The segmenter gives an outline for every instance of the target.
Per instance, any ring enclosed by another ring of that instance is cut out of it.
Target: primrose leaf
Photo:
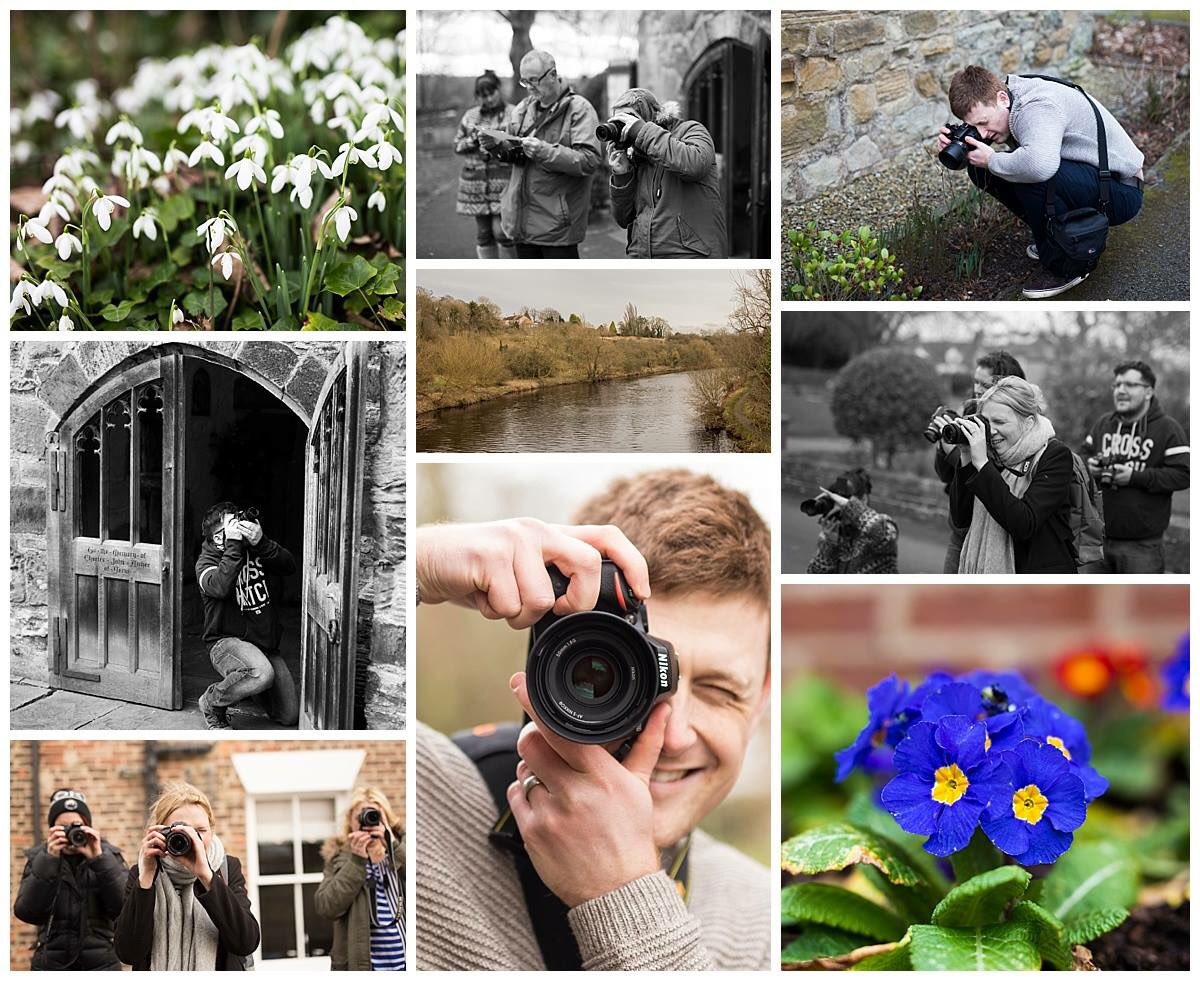
[[[1014,907],[1010,915],[1012,921],[1028,923],[1032,929],[1034,942],[1045,960],[1058,970],[1070,970],[1072,966],[1071,942],[1069,944],[1063,923],[1038,904],[1023,899]]]
[[[899,917],[868,899],[839,887],[822,883],[799,883],[784,887],[781,894],[781,922],[785,927],[799,923],[818,924],[849,932],[861,934],[874,940],[887,941],[899,939],[905,933],[905,924]]]
[[[890,949],[864,958],[848,969],[854,971],[911,971],[913,967],[911,959],[911,933],[906,933],[905,937]]]
[[[1117,928],[1129,915],[1128,909],[1120,908],[1111,908],[1107,909],[1098,909],[1070,920],[1070,926],[1066,928],[1066,940],[1071,945],[1086,943]]]
[[[872,943],[871,939],[862,935],[836,929],[819,926],[805,928],[803,932],[784,947],[781,956],[783,964],[807,963],[819,958],[836,956],[847,953]]]
[[[344,296],[362,287],[377,275],[377,270],[366,260],[359,255],[341,259],[330,269],[324,280],[324,289],[339,296]]]
[[[1132,908],[1137,898],[1138,878],[1134,857],[1126,848],[1110,841],[1077,843],[1057,860],[1053,869],[1042,882],[1037,901],[1064,924],[1070,937],[1076,924],[1081,924],[1084,918],[1097,911]]]
[[[866,864],[876,867],[892,882],[899,885],[916,885],[922,882],[921,875],[896,845],[879,835],[843,822],[835,822],[800,834],[783,843],[781,854],[781,865],[784,870],[796,874],[815,874],[827,871],[836,871],[855,864]]]
[[[973,928],[952,928],[929,925],[912,925],[911,955],[913,968],[918,971],[1002,971],[1039,970],[1042,965],[1042,957],[1033,940],[1034,930],[1028,922],[1009,922]]]
[[[310,311],[302,329],[306,331],[326,331],[343,329],[341,325],[336,321],[316,311]]]
[[[954,887],[932,912],[932,923],[939,926],[956,927],[973,927],[998,922],[1010,901],[1018,898],[1024,894],[1032,877],[1027,871],[1017,866],[1004,866],[978,875]]]

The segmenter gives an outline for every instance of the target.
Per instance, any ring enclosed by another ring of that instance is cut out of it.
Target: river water
[[[700,427],[687,400],[690,389],[690,373],[675,373],[635,379],[551,386],[528,393],[494,399],[466,407],[440,410],[418,417],[417,447],[422,452],[734,452],[736,447],[725,432],[707,432]]]

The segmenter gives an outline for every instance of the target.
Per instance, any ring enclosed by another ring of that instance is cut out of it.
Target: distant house
[[[503,321],[508,328],[513,330],[522,329],[536,325],[536,321],[526,313],[521,313],[504,317]]]

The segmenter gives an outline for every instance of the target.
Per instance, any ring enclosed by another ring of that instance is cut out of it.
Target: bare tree
[[[638,332],[641,320],[636,307],[632,302],[626,304],[624,311],[623,317],[619,324],[620,332],[623,336],[636,336]]]

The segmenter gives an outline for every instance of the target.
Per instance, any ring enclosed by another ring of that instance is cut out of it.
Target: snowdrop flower
[[[362,128],[376,128],[390,119],[398,131],[403,132],[405,128],[404,120],[401,115],[385,103],[376,103],[369,108],[362,122]]]
[[[75,182],[69,177],[64,174],[56,173],[49,178],[42,186],[42,192],[48,195],[56,191],[71,193],[75,193]]]
[[[68,299],[67,295],[60,285],[47,277],[41,284],[34,288],[32,295],[35,303],[40,304],[49,299],[55,299],[64,310],[68,305]]]
[[[27,242],[31,237],[46,244],[50,244],[54,241],[54,237],[48,228],[45,220],[39,216],[27,218],[22,227],[22,234]]]
[[[177,132],[183,134],[194,128],[206,136],[210,129],[209,119],[213,111],[210,107],[204,107],[186,112],[180,119],[177,125]]]
[[[232,134],[240,131],[238,124],[231,118],[223,114],[218,110],[213,110],[208,120],[209,126],[209,134],[212,140],[218,143],[224,143]]]
[[[68,150],[56,161],[52,172],[57,175],[61,174],[78,179],[83,177],[85,166],[99,167],[100,163],[98,156],[90,150],[76,147]]]
[[[211,263],[214,267],[218,267],[226,280],[229,280],[232,274],[235,261],[238,258],[235,252],[227,251],[212,256]]]
[[[232,149],[232,156],[237,157],[242,156],[247,153],[260,163],[265,159],[269,151],[269,145],[266,139],[256,134],[248,134],[236,142]]]
[[[313,198],[313,190],[310,184],[295,184],[290,194],[290,200],[294,202],[299,202],[302,208],[306,210],[311,207]]]
[[[253,134],[264,127],[273,138],[281,140],[284,136],[284,131],[280,122],[280,116],[277,110],[267,109],[262,113],[252,118],[247,122],[245,130],[246,134]]]
[[[369,197],[367,203],[368,210],[373,207],[382,213],[386,208],[386,199],[381,189],[376,189]]]
[[[185,318],[183,311],[181,309],[180,310],[173,299],[171,306],[170,313],[170,320],[172,325],[184,322]]]
[[[224,155],[218,146],[208,140],[203,140],[192,153],[188,159],[189,166],[195,167],[201,161],[205,159],[210,159],[218,166],[224,166]]]
[[[165,174],[172,174],[176,173],[180,166],[188,164],[188,155],[179,149],[172,143],[163,158],[162,172]]]
[[[271,193],[278,193],[288,184],[291,179],[292,171],[290,164],[286,163],[277,165],[272,169],[272,180],[270,186]]]
[[[157,216],[155,210],[147,207],[134,222],[132,230],[134,238],[139,238],[143,233],[149,241],[157,240]]]
[[[225,172],[226,179],[236,178],[238,187],[245,192],[250,186],[255,179],[260,183],[266,183],[266,175],[260,164],[251,157],[246,157],[231,165]]]
[[[86,138],[99,121],[99,115],[98,110],[91,106],[75,106],[61,112],[56,116],[54,121],[56,128],[67,128],[75,139],[81,140]]]
[[[107,231],[110,227],[114,206],[118,205],[127,209],[131,203],[126,199],[118,195],[107,195],[101,194],[92,205],[92,210],[101,229]]]
[[[314,171],[318,171],[327,179],[333,179],[335,175],[327,164],[319,157],[307,155],[298,155],[292,159],[291,165],[295,173],[305,182],[310,182]]]
[[[61,195],[54,195],[41,207],[38,217],[41,222],[46,223],[53,217],[57,217],[65,222],[70,220],[71,214],[70,210],[63,203]]]
[[[351,222],[358,219],[358,213],[348,205],[343,205],[334,211],[332,217],[339,239],[344,243],[348,238],[351,228]]]
[[[60,331],[73,331],[75,328],[73,321],[64,313],[58,321],[57,328]]]
[[[334,160],[329,169],[332,177],[341,177],[348,164],[353,164],[361,161],[373,168],[378,167],[372,149],[356,147],[347,142],[341,145],[339,154]]]
[[[215,254],[225,238],[226,233],[232,234],[236,232],[236,228],[229,220],[222,216],[217,216],[206,221],[196,228],[197,235],[206,239],[208,249],[211,253]]]
[[[22,279],[14,289],[10,306],[10,320],[21,309],[27,317],[32,313],[31,299],[34,304],[39,303],[35,285],[29,281]]]
[[[385,140],[381,140],[370,150],[376,157],[378,169],[387,170],[394,163],[403,163],[402,153],[394,146]]]
[[[69,261],[72,252],[82,254],[82,242],[75,236],[67,231],[65,231],[58,236],[55,242],[55,248],[60,258],[64,261]]]
[[[105,143],[110,146],[118,139],[125,139],[136,144],[140,144],[144,142],[141,131],[124,117],[111,127],[106,134]]]

